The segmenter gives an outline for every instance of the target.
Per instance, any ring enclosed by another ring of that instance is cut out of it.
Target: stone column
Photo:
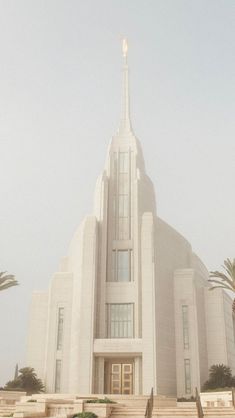
[[[144,213],[142,217],[141,242],[142,280],[142,330],[143,352],[143,364],[142,368],[143,378],[143,394],[148,395],[153,387],[155,394],[156,392],[157,385],[156,378],[156,327],[155,320],[156,316],[155,303],[155,281],[154,258],[154,226],[152,213]]]

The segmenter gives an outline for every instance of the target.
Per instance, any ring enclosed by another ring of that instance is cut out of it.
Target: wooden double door
[[[116,362],[110,364],[110,390],[111,394],[127,394],[125,395],[133,394],[133,363],[116,363]]]

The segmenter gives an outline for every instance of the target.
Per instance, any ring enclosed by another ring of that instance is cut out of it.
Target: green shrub
[[[196,400],[197,399],[193,396],[192,396],[189,398],[182,397],[177,399],[177,402],[195,402]]]
[[[232,387],[221,387],[223,388],[217,387],[219,388],[210,389],[206,389],[202,391],[205,392],[216,392],[231,391],[232,389]]]
[[[106,403],[104,404],[109,403],[116,403],[115,401],[111,400],[106,397],[103,399],[104,398],[94,399],[90,399],[86,400],[86,403]]]
[[[91,412],[82,412],[78,413],[72,416],[74,417],[71,418],[98,418],[97,415]]]

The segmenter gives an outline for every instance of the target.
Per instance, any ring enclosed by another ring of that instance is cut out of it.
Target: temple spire
[[[119,129],[119,133],[124,133],[128,132],[132,130],[131,125],[130,116],[130,112],[129,85],[129,77],[128,56],[128,47],[127,40],[124,38],[122,42],[123,67],[122,93],[121,118]]]

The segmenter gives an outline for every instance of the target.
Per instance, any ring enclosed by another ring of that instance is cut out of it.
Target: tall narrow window
[[[121,240],[128,240],[130,236],[129,227],[129,218],[127,217],[119,217],[118,224],[118,239]]]
[[[117,274],[117,281],[122,282],[126,282],[130,281],[130,254],[128,250],[124,251],[118,251],[117,253],[118,257]]]
[[[108,281],[127,282],[131,281],[132,274],[131,273],[131,264],[132,251],[130,250],[113,250],[112,253],[112,273],[111,278],[108,278]]]
[[[183,339],[184,349],[189,349],[189,330],[188,313],[188,305],[182,305],[182,313],[183,331]]]
[[[118,180],[118,198],[117,205],[118,205],[116,213],[118,217],[118,221],[117,238],[120,240],[128,240],[130,237],[130,195],[129,172],[129,152],[119,152],[119,158],[118,169],[119,173]]]
[[[57,359],[56,361],[55,376],[55,392],[58,393],[60,392],[61,386],[61,371],[62,361]]]
[[[191,394],[191,376],[190,363],[190,359],[184,359],[185,378],[185,393],[187,394]]]
[[[134,316],[133,309],[133,304],[107,304],[107,338],[133,338],[133,314]]]
[[[62,307],[61,306],[58,310],[58,320],[57,337],[57,350],[61,350],[62,349],[63,335],[64,317],[64,308]]]
[[[127,195],[119,195],[119,217],[124,218],[128,217],[129,215],[129,196]]]
[[[120,173],[119,175],[118,190],[120,195],[125,195],[129,193],[129,177],[128,173]]]
[[[115,151],[113,154],[113,158],[111,159],[112,167],[112,175],[114,178],[117,174],[117,154]]]
[[[127,173],[128,171],[128,164],[129,166],[128,161],[129,163],[128,158],[128,152],[120,152],[119,155],[119,173]]]
[[[235,315],[234,313],[232,317],[233,323],[233,331],[234,343],[235,345]]]
[[[117,281],[117,275],[116,270],[117,272],[116,264],[117,266],[116,254],[116,250],[113,250],[112,253],[112,274],[110,279],[108,275],[107,278],[107,280],[110,281]]]

